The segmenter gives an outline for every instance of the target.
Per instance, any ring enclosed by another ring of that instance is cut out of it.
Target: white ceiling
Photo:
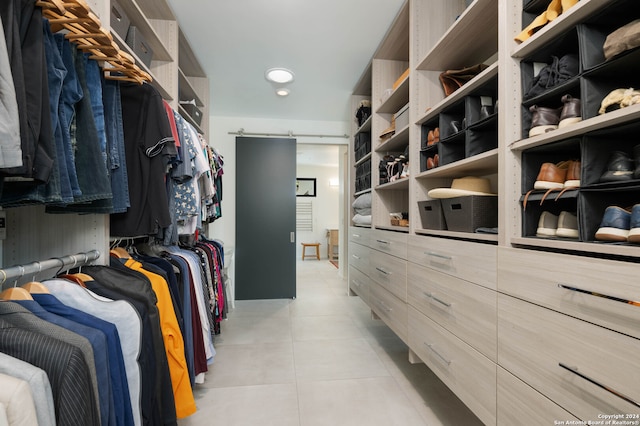
[[[219,116],[329,121],[345,121],[351,116],[349,96],[383,37],[405,0],[227,0],[168,0],[184,33],[210,79],[211,95],[210,115]],[[283,67],[291,69],[295,74],[295,81],[289,85],[292,94],[285,98],[276,97],[274,88],[264,79],[264,72],[271,67]]]

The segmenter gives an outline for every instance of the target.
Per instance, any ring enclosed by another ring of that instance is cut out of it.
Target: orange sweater
[[[161,276],[143,269],[143,265],[133,259],[128,259],[124,265],[143,274],[149,279],[156,294],[161,327],[171,378],[175,402],[177,418],[184,418],[196,412],[196,406],[190,382],[185,355],[183,337],[181,333],[166,280]]]

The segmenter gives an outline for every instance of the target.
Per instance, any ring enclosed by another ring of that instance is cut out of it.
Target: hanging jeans
[[[130,205],[128,180],[125,153],[124,138],[122,119],[122,111],[120,99],[120,89],[119,82],[112,80],[103,80],[103,98],[105,114],[105,126],[108,148],[111,179],[111,184],[113,195],[113,208],[111,213],[124,213]]]

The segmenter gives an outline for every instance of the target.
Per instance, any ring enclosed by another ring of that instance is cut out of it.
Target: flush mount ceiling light
[[[276,92],[277,95],[283,97],[288,96],[290,93],[289,89],[285,88],[279,88],[281,89],[277,89]]]
[[[288,83],[294,81],[294,76],[293,72],[287,69],[283,68],[272,68],[266,71],[265,76],[267,80],[275,83],[282,84]]]

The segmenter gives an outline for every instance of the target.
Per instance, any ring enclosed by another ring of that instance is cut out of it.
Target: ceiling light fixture
[[[291,82],[294,80],[294,76],[293,72],[287,69],[283,68],[272,68],[266,71],[265,76],[267,80],[276,83],[283,84]]]
[[[285,88],[279,88],[281,89],[277,89],[276,92],[277,95],[283,97],[288,96],[290,93],[289,89]]]

